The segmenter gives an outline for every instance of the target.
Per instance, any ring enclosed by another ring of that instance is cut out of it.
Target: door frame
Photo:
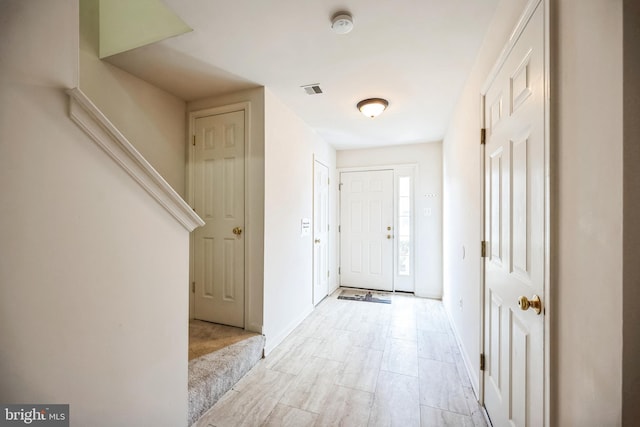
[[[416,240],[417,219],[416,214],[416,186],[419,174],[419,165],[416,163],[378,165],[369,167],[365,166],[357,167],[347,167],[337,168],[338,182],[337,212],[338,220],[338,235],[337,248],[338,270],[340,272],[342,251],[342,235],[340,229],[341,225],[340,220],[342,212],[341,197],[341,174],[344,172],[357,172],[393,170],[393,215],[394,237],[398,227],[398,211],[397,194],[398,175],[399,171],[406,170],[411,170],[412,185],[411,192],[412,203],[411,204],[411,234],[412,232],[411,249],[412,257],[411,280],[413,284],[413,293],[415,296],[416,270],[415,260],[418,259]],[[398,240],[394,238],[392,267],[393,265],[392,286],[392,292],[396,292],[395,286],[398,266],[397,261],[398,250],[397,245]],[[342,279],[341,274],[338,274],[338,286],[342,286]]]
[[[193,142],[195,137],[195,125],[197,119],[210,116],[242,111],[244,112],[244,188],[244,237],[245,241],[244,250],[244,311],[243,315],[245,331],[249,328],[249,306],[251,288],[247,284],[250,273],[249,268],[248,255],[252,234],[246,231],[250,224],[247,206],[249,206],[249,164],[248,160],[250,151],[250,102],[241,102],[222,106],[188,112],[188,122],[185,192],[187,202],[195,211],[195,184],[195,170],[194,166],[195,156],[195,151]],[[189,242],[189,319],[193,319],[195,312],[194,284],[195,268],[194,252],[195,248],[195,241],[191,232]]]
[[[394,284],[393,288],[395,293],[398,284],[401,280],[399,272],[399,264],[398,260],[399,254],[399,239],[395,237],[398,236],[400,218],[399,213],[399,179],[402,177],[411,177],[410,202],[410,229],[411,241],[410,264],[410,277],[407,281],[411,283],[412,292],[415,296],[416,289],[417,255],[416,257],[417,247],[417,225],[418,213],[416,210],[416,193],[418,170],[418,164],[407,164],[409,165],[394,166],[394,263]],[[397,292],[408,292],[403,290]]]
[[[544,414],[543,418],[546,426],[550,426],[551,406],[551,327],[553,300],[553,293],[550,289],[553,265],[551,261],[554,250],[551,244],[552,232],[552,215],[554,207],[552,203],[554,195],[552,184],[554,179],[553,159],[551,149],[551,111],[550,88],[551,84],[550,75],[550,0],[529,0],[508,40],[493,66],[480,90],[480,128],[484,130],[486,121],[485,101],[486,95],[489,89],[530,19],[538,7],[543,7],[544,67],[544,105],[544,175],[545,179],[544,188],[544,261],[543,308],[545,317],[544,322],[544,386],[543,390]],[[482,258],[480,265],[480,344],[481,353],[485,355],[485,331],[487,318],[485,310],[485,263],[488,258]],[[481,143],[479,152],[480,158],[480,196],[481,200],[480,223],[480,232],[481,242],[488,238],[485,234],[485,189],[486,165],[484,160],[485,146]],[[479,388],[478,393],[479,401],[484,407],[484,394],[485,388],[484,371],[479,371]]]
[[[314,152],[313,159],[313,169],[312,191],[313,195],[312,210],[313,214],[312,221],[313,230],[315,231],[315,225],[316,217],[315,219],[316,187],[315,175],[316,169],[316,162],[327,168],[327,174],[329,182],[327,184],[328,195],[327,200],[327,224],[328,226],[327,235],[330,236],[331,223],[330,220],[330,196],[331,192],[330,185],[331,177],[330,172],[330,168],[326,162],[318,158]],[[312,249],[313,253],[312,268],[312,303],[314,307],[316,307],[315,300],[315,279],[316,275],[315,248],[314,243],[315,235],[312,235]],[[327,254],[327,267],[330,272],[330,265],[329,260],[331,250],[330,249],[330,245],[331,239],[327,243],[326,256]],[[329,295],[330,288],[329,281],[330,277],[328,274],[327,281],[327,294],[324,298]]]

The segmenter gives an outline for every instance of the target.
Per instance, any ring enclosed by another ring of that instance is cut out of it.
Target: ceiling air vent
[[[323,93],[322,89],[320,88],[319,84],[315,83],[317,84],[312,84],[301,86],[308,95],[314,95]]]

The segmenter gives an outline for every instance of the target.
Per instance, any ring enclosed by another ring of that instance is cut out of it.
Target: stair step
[[[265,343],[265,338],[261,335],[256,335],[209,354],[194,359],[189,362],[188,381],[189,411],[189,425],[193,424],[245,375],[262,357]]]

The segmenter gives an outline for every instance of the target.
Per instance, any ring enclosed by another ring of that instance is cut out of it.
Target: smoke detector
[[[332,22],[331,28],[334,33],[339,34],[346,34],[350,32],[353,28],[353,20],[350,14],[343,12],[341,12],[333,17]]]

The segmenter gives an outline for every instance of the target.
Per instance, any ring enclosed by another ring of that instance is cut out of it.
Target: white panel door
[[[195,318],[238,327],[244,327],[244,182],[244,112],[240,111],[199,118],[195,121],[194,205],[196,211],[207,224],[194,231],[194,242]]]
[[[329,232],[329,172],[328,167],[315,160],[314,165],[314,208],[313,223],[314,227],[313,232],[314,241],[313,276],[313,302],[316,306],[328,293],[328,287],[329,269],[328,265],[329,247],[328,242]]]
[[[485,96],[486,127],[487,137],[485,151],[485,235],[489,243],[485,260],[485,366],[484,377],[485,405],[494,427],[513,426],[543,426],[544,419],[544,310],[538,314],[532,307],[525,311],[519,305],[520,297],[544,296],[545,212],[545,177],[544,78],[544,17],[542,4],[537,9],[524,29]]]
[[[341,173],[341,285],[352,287],[390,291],[393,289],[393,190],[394,176],[392,170],[381,170],[377,171],[347,172]]]

